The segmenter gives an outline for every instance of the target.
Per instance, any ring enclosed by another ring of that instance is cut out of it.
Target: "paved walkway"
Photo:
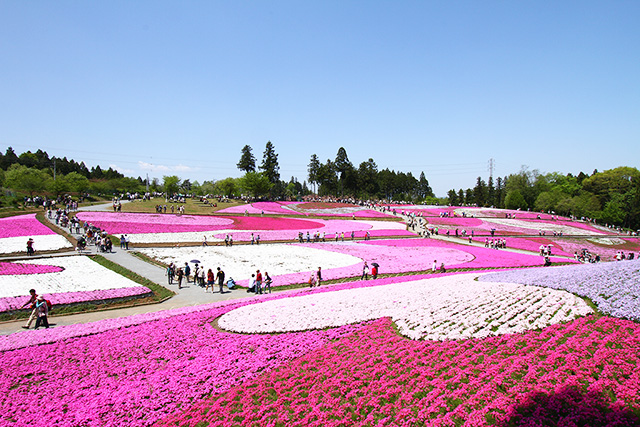
[[[164,269],[144,261],[129,252],[114,246],[112,253],[99,253],[94,246],[88,246],[88,250],[82,254],[99,254],[112,261],[158,284],[166,287],[176,293],[176,295],[161,303],[142,305],[127,308],[115,309],[68,315],[56,316],[54,310],[49,322],[57,326],[98,321],[104,319],[130,316],[136,314],[153,312],[226,300],[257,297],[253,294],[247,293],[245,288],[238,288],[231,290],[226,290],[222,295],[218,292],[210,293],[205,293],[202,288],[192,283],[183,283],[182,289],[178,289],[177,285],[168,285]],[[0,323],[0,336],[22,331],[22,326],[27,322],[23,320]],[[36,255],[36,258],[45,258],[55,256],[83,256],[74,251],[61,253]],[[18,257],[2,258],[2,261],[27,261],[34,258]],[[75,233],[69,233],[68,229],[63,230],[76,237],[80,237]],[[24,301],[28,299],[27,293]],[[105,206],[111,207],[111,203]]]

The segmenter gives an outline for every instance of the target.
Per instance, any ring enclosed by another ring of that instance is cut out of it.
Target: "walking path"
[[[149,263],[118,247],[114,247],[112,253],[98,252],[96,246],[88,246],[88,250],[82,253],[87,254],[99,254],[113,262],[175,292],[176,295],[160,303],[141,305],[130,307],[67,315],[55,316],[55,309],[50,318],[50,323],[58,326],[82,323],[87,323],[105,319],[124,317],[144,313],[153,312],[220,301],[252,297],[257,295],[247,293],[245,288],[238,288],[231,290],[226,290],[222,295],[218,292],[210,293],[205,293],[201,287],[192,283],[183,283],[182,289],[178,289],[177,284],[169,285],[163,268]],[[23,319],[18,321],[0,323],[0,335],[6,335],[21,331],[27,320]],[[44,258],[55,256],[82,256],[75,251],[62,253],[37,255],[28,259]],[[9,261],[24,260],[28,258],[24,256],[18,257],[2,258],[2,261]],[[92,210],[106,207],[110,208],[111,204],[91,206]],[[67,229],[63,230],[75,237],[80,237],[80,234],[72,233]],[[28,297],[25,293],[25,302]],[[215,289],[219,289],[216,284]]]

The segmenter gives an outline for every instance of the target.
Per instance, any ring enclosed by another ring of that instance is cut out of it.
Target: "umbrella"
[[[375,263],[371,263],[371,265],[377,267],[375,268],[379,268],[379,264],[374,262]]]
[[[200,264],[201,262],[199,260],[193,259],[195,260],[191,260],[190,262],[196,264]]]

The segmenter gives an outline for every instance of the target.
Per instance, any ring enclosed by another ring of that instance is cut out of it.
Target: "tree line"
[[[640,229],[640,171],[632,167],[620,167],[602,172],[595,171],[590,175],[581,172],[576,175],[569,173],[565,175],[557,172],[543,174],[536,170],[529,170],[524,166],[520,172],[496,179],[495,185],[491,176],[487,183],[479,176],[476,181],[476,185],[472,188],[456,190],[452,189],[447,192],[447,202],[451,205],[468,205],[549,212],[554,212],[560,215],[591,218],[602,224],[618,225],[635,230]]]
[[[288,181],[281,180],[278,155],[272,142],[268,140],[259,165],[250,145],[243,146],[237,166],[245,174],[239,178],[228,177],[217,181],[192,182],[188,179],[182,180],[177,176],[164,176],[162,182],[156,177],[148,183],[150,192],[163,192],[169,195],[178,193],[200,195],[213,194],[228,197],[247,197],[278,199],[295,199],[311,194],[335,198],[380,199],[432,204],[468,205],[537,211],[592,218],[601,223],[614,224],[636,230],[640,228],[640,171],[632,167],[620,167],[602,172],[595,171],[590,175],[581,172],[576,175],[556,172],[543,174],[525,167],[518,173],[485,181],[479,176],[473,188],[449,190],[446,198],[436,198],[423,171],[418,178],[409,173],[386,169],[380,170],[372,157],[355,167],[349,159],[345,149],[340,147],[334,159],[327,159],[323,164],[316,154],[312,154],[307,169],[309,179],[300,183],[294,176]],[[4,190],[0,196],[0,205],[16,204],[19,198],[15,191],[31,196],[46,192],[55,197],[66,193],[111,195],[129,193],[145,193],[148,184],[142,178],[126,177],[112,168],[103,171],[98,165],[90,169],[82,162],[49,156],[45,151],[27,152],[17,155],[10,146],[4,154],[0,154],[0,185]]]
[[[143,192],[145,188],[145,183],[139,176],[138,179],[127,177],[111,168],[104,170],[98,165],[90,169],[82,162],[78,162],[64,158],[51,157],[44,151],[38,150],[34,153],[27,151],[17,156],[12,147],[8,147],[4,154],[0,153],[0,185],[4,190],[0,195],[0,205],[17,205],[22,197],[15,192],[31,197],[46,193],[53,197],[57,197],[67,193],[88,194],[86,193],[111,195],[129,192]]]
[[[305,180],[301,185],[294,177],[287,183],[279,179],[279,168],[273,144],[269,141],[264,151],[262,163],[256,168],[256,159],[249,144],[242,148],[241,157],[236,167],[246,173],[240,184],[241,188],[250,189],[250,194],[258,197],[266,195],[277,198],[295,195],[302,196],[313,193],[307,186],[311,185],[314,193],[320,196],[329,196],[338,198],[381,199],[432,203],[437,201],[423,171],[418,179],[410,173],[398,172],[388,169],[378,170],[378,166],[372,158],[362,162],[356,167],[349,159],[345,149],[340,146],[334,160],[328,159],[323,164],[315,153],[311,157],[308,166],[308,184]],[[262,185],[248,185],[246,181],[257,182],[263,180]]]

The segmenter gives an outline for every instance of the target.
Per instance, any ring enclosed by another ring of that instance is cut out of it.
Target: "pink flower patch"
[[[0,275],[18,275],[41,274],[49,273],[60,272],[64,270],[64,268],[58,266],[50,265],[24,264],[22,263],[0,262]]]
[[[321,222],[312,221],[304,219],[271,217],[232,217],[233,221],[233,229],[240,230],[297,230],[306,229],[313,230],[324,227]]]
[[[233,220],[227,218],[211,216],[178,215],[168,214],[113,213],[108,212],[81,212],[76,215],[80,220],[85,221],[106,231],[110,234],[166,233],[208,231],[225,229],[233,225]]]
[[[429,228],[441,226],[458,227],[478,227],[483,224],[482,220],[475,218],[451,217],[439,217],[437,218],[428,218],[427,220]]]
[[[36,214],[29,214],[25,215],[21,215],[4,218],[0,218],[0,238],[18,237],[25,236],[52,235],[56,233],[41,223],[36,218]]]

